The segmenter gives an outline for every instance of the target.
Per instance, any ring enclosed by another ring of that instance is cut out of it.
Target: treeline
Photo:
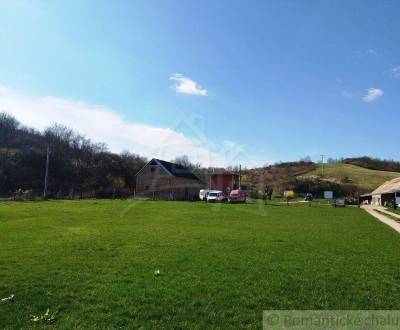
[[[0,196],[5,197],[13,196],[17,191],[29,190],[32,195],[42,195],[47,151],[48,146],[50,151],[49,174],[49,197],[57,198],[102,197],[122,197],[131,195],[135,186],[135,173],[146,163],[146,159],[135,154],[128,153],[116,154],[109,152],[104,144],[92,142],[83,136],[64,126],[54,125],[41,132],[23,126],[13,117],[5,113],[0,113]]]
[[[332,191],[335,196],[339,196],[356,197],[360,194],[366,192],[366,191],[355,185],[350,183],[342,183],[325,180],[318,178],[288,177],[277,182],[277,188],[276,190],[281,196],[284,190],[293,190],[297,194],[303,194],[309,192],[313,193],[314,197],[322,198],[325,191]]]
[[[292,190],[293,186],[293,183],[297,176],[307,173],[315,169],[316,165],[310,161],[300,161],[298,162],[292,162],[280,163],[251,170],[245,171],[245,177],[252,187],[252,195],[255,197],[263,194],[267,190],[272,191],[277,195],[282,195],[285,190]]]
[[[366,156],[362,157],[352,158],[347,158],[343,160],[344,163],[351,164],[370,169],[374,170],[389,171],[396,172],[400,172],[400,162],[392,160],[382,160],[377,158],[373,158]]]

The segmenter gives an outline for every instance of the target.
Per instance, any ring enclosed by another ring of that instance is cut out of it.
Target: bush
[[[115,192],[113,188],[104,188],[96,191],[95,197],[101,199],[112,199],[110,198],[124,199],[128,198],[131,196],[131,192],[127,189],[121,188],[123,189],[116,189]]]

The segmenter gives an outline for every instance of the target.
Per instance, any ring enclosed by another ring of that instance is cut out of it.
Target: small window
[[[147,186],[145,188],[146,190],[150,190],[148,189],[151,187]]]
[[[150,169],[152,174],[153,173],[154,173],[156,169],[153,167]]]

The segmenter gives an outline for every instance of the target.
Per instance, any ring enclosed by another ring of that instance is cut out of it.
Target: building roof
[[[157,165],[163,168],[165,172],[172,176],[200,181],[200,179],[187,167],[181,165],[154,158],[152,160],[145,165],[142,169],[149,165]],[[138,175],[142,170],[141,170],[136,174]]]
[[[379,195],[383,194],[388,193],[400,192],[400,177],[399,177],[386,182],[380,186],[371,193],[373,195]]]

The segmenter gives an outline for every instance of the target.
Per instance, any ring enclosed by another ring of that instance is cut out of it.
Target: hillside
[[[81,135],[66,127],[55,124],[41,132],[28,128],[21,124],[13,117],[5,113],[0,112],[0,197],[11,197],[19,189],[32,191],[33,195],[41,196],[43,192],[43,181],[45,170],[47,146],[50,146],[49,171],[49,194],[50,198],[93,197],[103,198],[108,197],[126,197],[132,195],[135,182],[135,174],[146,162],[145,158],[135,154],[126,153],[116,154],[108,151],[104,144],[93,142]]]
[[[331,181],[345,183],[352,183],[365,190],[372,191],[384,182],[400,176],[400,172],[394,172],[373,170],[349,164],[344,164],[341,163],[337,164],[324,164],[324,176],[323,178]],[[316,176],[320,177],[322,173],[322,165],[318,163],[317,168],[300,177],[312,177]]]
[[[347,158],[342,161],[342,163],[350,164],[358,166],[369,169],[382,171],[399,172],[400,172],[400,163],[399,161],[383,159],[374,158],[366,156],[361,157]]]

